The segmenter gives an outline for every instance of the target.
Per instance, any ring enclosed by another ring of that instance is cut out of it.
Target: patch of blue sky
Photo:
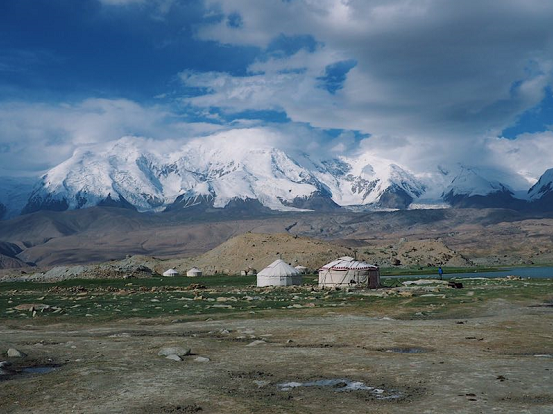
[[[259,120],[265,123],[287,123],[291,121],[285,111],[271,110],[247,110],[236,113],[229,114],[227,113],[221,115],[227,122],[231,122],[237,120],[243,119],[244,120]]]
[[[226,25],[232,28],[239,28],[243,26],[243,21],[242,16],[238,13],[232,13],[228,15]]]
[[[346,79],[348,73],[352,68],[356,66],[357,62],[352,59],[337,62],[326,66],[324,75],[316,79],[319,81],[319,87],[326,90],[332,94],[334,94],[343,87],[343,84]]]
[[[542,101],[536,106],[528,110],[521,114],[515,123],[502,131],[502,136],[506,138],[513,139],[524,133],[534,133],[543,132],[549,130],[553,127],[553,91],[549,86],[545,91],[545,95]]]
[[[312,35],[306,35],[286,36],[281,34],[270,42],[266,49],[267,54],[274,56],[276,55],[280,57],[285,56],[290,56],[301,50],[305,50],[311,53],[315,52],[318,48],[322,46],[322,43],[317,41]]]
[[[328,136],[330,138],[336,138],[344,134],[345,133],[351,133],[354,138],[357,141],[370,137],[371,135],[358,130],[336,129],[323,129],[324,134]]]
[[[0,53],[0,62],[10,70],[0,71],[0,91],[10,91],[10,96],[3,93],[1,99],[23,98],[44,100],[47,95],[53,100],[70,100],[88,96],[103,97],[120,97],[145,102],[166,91],[169,84],[176,74],[184,70],[225,72],[235,76],[245,75],[249,65],[255,61],[261,51],[255,47],[227,47],[212,41],[201,41],[194,34],[199,21],[206,22],[205,11],[201,2],[174,2],[171,12],[161,17],[155,15],[156,10],[152,3],[145,2],[143,6],[134,8],[102,7],[97,0],[19,0],[0,3]],[[18,61],[2,59],[8,49],[18,51],[20,57]]]

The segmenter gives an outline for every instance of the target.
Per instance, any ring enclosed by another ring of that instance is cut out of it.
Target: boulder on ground
[[[27,356],[26,354],[14,348],[9,348],[7,352],[7,356],[10,357],[23,358]]]
[[[175,355],[180,357],[190,355],[191,353],[191,349],[187,348],[179,347],[164,347],[159,350],[158,355],[161,356],[165,356],[167,357],[171,355]]]

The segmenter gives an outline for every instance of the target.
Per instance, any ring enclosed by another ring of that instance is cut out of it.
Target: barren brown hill
[[[353,256],[355,253],[352,248],[342,246],[338,244],[289,234],[269,234],[247,233],[233,238],[202,255],[192,258],[162,262],[159,266],[176,268],[181,274],[186,274],[186,270],[194,266],[198,267],[206,274],[224,273],[231,274],[239,274],[242,270],[255,269],[259,271],[277,259],[281,258],[293,266],[302,265],[313,271],[332,260],[345,255]],[[156,267],[157,272],[161,272],[166,269]]]
[[[367,250],[369,258],[383,265],[399,260],[402,265],[414,264],[423,265],[436,262],[463,264],[463,257],[474,263],[483,265],[548,264],[553,263],[553,219],[547,215],[541,216],[531,215],[504,209],[480,209],[410,210],[405,211],[358,213],[345,212],[333,213],[298,213],[276,214],[246,218],[213,214],[209,217],[198,217],[187,211],[153,214],[144,214],[119,208],[92,208],[66,212],[40,212],[0,222],[0,241],[10,242],[20,247],[22,251],[10,257],[42,267],[61,265],[97,263],[122,259],[129,255],[140,255],[179,259],[201,255],[234,237],[248,232],[297,235],[357,249],[360,255]],[[422,240],[439,242],[445,249],[441,258],[436,256],[438,247],[428,245],[430,256],[417,247],[405,258],[399,244],[403,238],[410,243]],[[232,266],[250,266],[264,267],[266,263],[251,263],[255,255]],[[274,252],[284,253],[284,249],[276,246]]]

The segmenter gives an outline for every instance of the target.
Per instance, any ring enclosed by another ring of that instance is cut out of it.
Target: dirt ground
[[[26,358],[0,358],[11,362],[15,375],[5,375],[0,382],[0,413],[247,413],[251,412],[280,413],[433,413],[553,413],[553,307],[536,305],[536,300],[523,303],[496,298],[474,309],[470,318],[411,320],[394,318],[394,314],[376,317],[346,309],[298,309],[268,312],[262,315],[247,312],[236,316],[215,316],[183,322],[166,318],[134,319],[107,322],[47,324],[38,319],[0,320],[0,346],[2,350],[14,347],[28,354]],[[193,353],[180,361],[173,361],[157,355],[160,348],[169,346],[189,347]],[[24,367],[55,367],[51,372],[33,374],[19,372]],[[320,380],[338,380],[326,384]],[[352,383],[363,386],[356,390]]]

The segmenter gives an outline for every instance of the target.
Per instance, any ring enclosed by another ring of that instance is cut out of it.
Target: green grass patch
[[[218,275],[195,278],[173,278],[74,280],[52,283],[13,282],[0,284],[0,319],[31,319],[51,322],[88,320],[92,322],[130,318],[147,318],[170,317],[179,320],[206,316],[235,317],[239,315],[258,315],[311,309],[332,308],[347,312],[358,312],[362,314],[392,314],[396,317],[430,319],[468,315],[494,299],[504,299],[513,302],[537,304],[553,300],[553,279],[512,280],[500,279],[461,279],[464,289],[453,289],[437,284],[425,288],[421,287],[402,297],[396,287],[401,287],[406,278],[383,278],[384,289],[378,290],[374,296],[372,291],[343,289],[335,291],[312,289],[318,278],[314,275],[304,277],[305,285],[301,287],[263,289],[255,287],[255,276],[232,276]],[[30,310],[15,310],[17,304],[47,304],[50,308],[33,316]],[[190,284],[203,285],[204,289],[190,290]],[[377,296],[384,292],[391,292],[383,297]]]

